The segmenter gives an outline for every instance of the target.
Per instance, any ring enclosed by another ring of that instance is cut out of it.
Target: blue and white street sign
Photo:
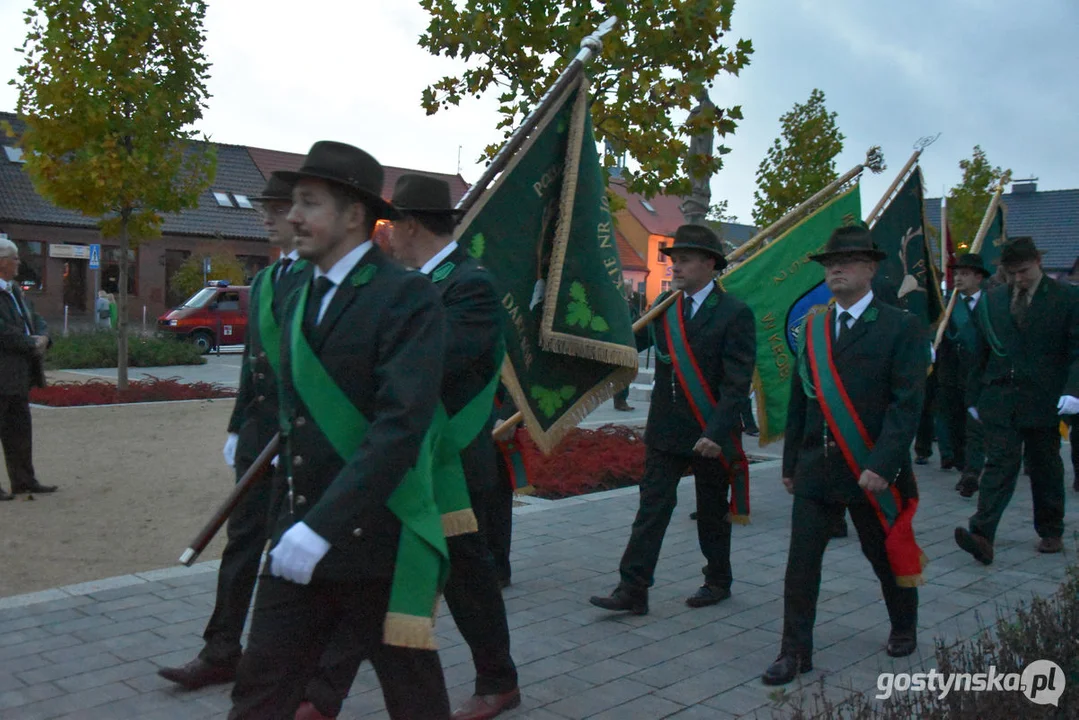
[[[90,244],[89,269],[94,270],[100,269],[101,248],[101,244]]]

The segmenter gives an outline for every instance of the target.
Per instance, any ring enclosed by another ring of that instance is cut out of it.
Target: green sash
[[[423,443],[415,466],[409,470],[387,502],[387,506],[401,521],[402,527],[383,638],[384,644],[421,649],[437,649],[433,629],[438,595],[448,572],[448,554],[439,513],[434,501],[432,482],[432,440],[439,430],[433,423]],[[303,336],[302,325],[309,289],[305,284],[291,320],[290,345],[291,371],[293,384],[316,424],[341,458],[347,462],[360,446],[369,426],[368,421],[336,384]]]
[[[688,401],[690,409],[702,430],[706,428],[708,422],[718,403],[706,381],[686,336],[683,309],[684,294],[680,294],[677,300],[669,306],[665,314],[664,329],[669,355],[667,359]],[[749,521],[749,482],[748,463],[742,446],[740,426],[732,432],[730,437],[721,442],[722,455],[719,459],[730,478],[731,496],[729,505],[731,522],[747,525]]]
[[[976,343],[976,331],[973,324],[973,317],[968,306],[962,297],[957,297],[951,317],[951,321],[946,329],[946,334],[949,339],[956,342],[969,351],[974,348]]]
[[[280,347],[281,325],[274,311],[274,303],[276,292],[274,277],[281,263],[280,259],[258,272],[252,284],[252,295],[256,300],[256,321],[260,344],[276,377],[280,377]],[[308,264],[303,260],[295,260],[285,274],[301,270]]]
[[[807,317],[805,331],[805,354],[816,398],[832,435],[854,477],[858,479],[868,464],[874,444],[851,401],[833,361],[832,338],[836,320],[834,310]],[[863,491],[884,527],[887,538],[905,511],[909,517],[904,518],[908,525],[918,502],[914,498],[904,501],[894,483],[886,489],[876,493]],[[910,543],[914,548],[902,547],[902,562],[897,562],[889,546],[889,560],[901,586],[910,587],[921,583],[921,569],[925,563],[925,557],[914,543],[911,530]],[[918,566],[913,573],[912,564],[916,559]]]
[[[447,417],[444,406],[440,403],[437,412],[442,430],[435,445],[434,462],[434,496],[441,515],[443,531],[446,538],[478,531],[478,523],[472,508],[466,477],[461,458],[461,452],[472,443],[484,428],[491,414],[501,374],[496,371],[487,385],[453,416]],[[501,367],[501,356],[505,353],[500,346],[497,367]]]
[[[1007,353],[1003,343],[995,331],[988,309],[989,299],[987,295],[975,306],[975,311],[982,334],[993,353],[999,357],[1006,357]]]

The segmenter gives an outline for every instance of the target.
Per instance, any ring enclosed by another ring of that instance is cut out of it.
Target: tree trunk
[[[119,278],[118,299],[117,340],[118,346],[117,389],[124,392],[128,387],[128,338],[127,334],[128,316],[127,308],[128,298],[127,292],[128,286],[128,256],[130,243],[128,233],[129,209],[121,212],[120,241]]]

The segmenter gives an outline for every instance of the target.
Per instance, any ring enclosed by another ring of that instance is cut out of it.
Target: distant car
[[[220,345],[243,345],[246,337],[249,295],[250,286],[232,286],[226,281],[212,281],[180,306],[162,315],[158,320],[158,330],[195,343],[205,355]]]

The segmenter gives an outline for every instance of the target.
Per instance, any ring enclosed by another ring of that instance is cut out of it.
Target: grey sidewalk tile
[[[637,666],[613,658],[609,658],[598,662],[583,666],[577,669],[570,671],[570,675],[597,685],[630,675],[640,670]]]
[[[43,683],[38,685],[28,686],[0,692],[0,716],[22,717],[20,709],[17,715],[13,708],[21,708],[33,703],[64,695],[64,690],[54,683]]]
[[[759,676],[760,671],[742,664],[717,666],[656,691],[658,696],[688,705],[694,705],[723,692],[739,686]]]
[[[634,699],[627,703],[590,716],[588,720],[625,720],[629,718],[652,718],[657,719],[673,717],[677,717],[686,709],[684,705],[653,695],[646,695]]]
[[[160,622],[153,618],[145,617],[130,621],[116,622],[106,618],[98,616],[98,625],[84,629],[71,632],[75,637],[84,642],[92,642],[119,637],[152,629],[159,626]]]
[[[147,584],[145,580],[134,575],[125,575],[66,586],[62,589],[70,595],[88,595],[96,601],[102,601],[114,599],[132,594],[131,587],[136,586],[142,588]]]
[[[766,686],[757,679],[720,693],[704,701],[703,706],[737,717],[758,714],[762,716],[770,716],[770,710],[773,704],[770,697],[775,688]]]
[[[45,700],[21,706],[18,711],[19,720],[44,720],[102,705],[117,700],[136,695],[137,691],[121,683],[114,683],[86,690],[64,694]]]
[[[583,691],[550,704],[547,709],[570,718],[587,718],[648,694],[653,689],[648,686],[625,679],[618,679]]]
[[[69,659],[57,658],[52,664],[15,674],[25,685],[32,685],[47,682],[55,682],[76,674],[109,668],[123,662],[116,657],[107,653],[97,653],[92,655]]]

